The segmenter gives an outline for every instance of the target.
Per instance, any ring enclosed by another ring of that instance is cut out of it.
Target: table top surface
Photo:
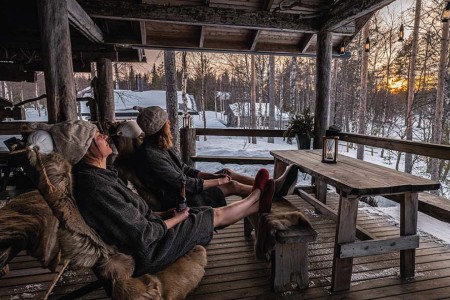
[[[385,167],[339,154],[336,164],[323,163],[321,160],[322,149],[314,150],[279,150],[270,152],[275,158],[287,164],[296,164],[302,172],[307,173],[339,189],[348,195],[360,196],[369,195],[379,195],[396,194],[410,192],[418,192],[439,189],[440,183],[426,179]]]

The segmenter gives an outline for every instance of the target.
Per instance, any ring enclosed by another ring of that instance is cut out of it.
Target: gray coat
[[[75,167],[74,172],[74,192],[78,207],[87,224],[97,231],[106,243],[117,246],[120,251],[133,256],[136,263],[135,275],[157,272],[173,262],[198,244],[207,246],[213,235],[213,210],[209,207],[192,208],[188,219],[168,230],[162,219],[151,211],[143,199],[132,191],[119,179],[115,170],[98,168],[83,164]]]

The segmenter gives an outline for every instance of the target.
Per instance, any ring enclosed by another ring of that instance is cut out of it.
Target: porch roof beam
[[[343,0],[337,2],[331,9],[328,14],[327,14],[322,18],[327,21],[321,26],[321,31],[333,31],[359,18],[372,13],[386,6],[395,1],[396,0],[361,0],[357,1],[351,0]]]
[[[79,31],[87,38],[91,41],[95,43],[103,43],[104,39],[103,34],[99,27],[97,26],[91,18],[83,9],[77,2],[76,0],[67,0],[67,6],[69,23],[73,26]]]
[[[299,19],[299,15],[266,11],[251,11],[200,6],[165,6],[142,3],[143,4],[136,3],[132,5],[123,1],[79,0],[78,1],[84,9],[92,18],[98,18],[137,21],[154,21],[164,23],[170,23],[200,26],[221,26],[226,27],[276,31],[317,33],[321,28],[319,23],[319,19]],[[344,35],[352,35],[354,32],[352,28],[344,27],[333,31],[334,33]]]

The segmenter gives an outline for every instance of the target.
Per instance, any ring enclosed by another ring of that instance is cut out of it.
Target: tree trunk
[[[316,63],[317,65],[316,70],[316,102],[314,124],[314,149],[318,149],[322,148],[322,137],[324,136],[326,128],[328,127],[329,117],[330,91],[331,81],[332,43],[332,34],[329,32],[322,32],[317,35],[317,59]]]
[[[269,91],[269,129],[272,130],[274,129],[275,117],[275,59],[274,55],[270,55],[269,60],[269,87],[268,85]],[[268,137],[268,143],[274,143],[274,137]]]
[[[416,0],[415,16],[413,36],[410,64],[408,83],[407,100],[406,128],[406,140],[412,140],[413,133],[414,115],[413,107],[414,105],[414,97],[415,83],[416,71],[415,73],[416,66],[418,43],[418,38],[420,22],[421,10],[421,6],[422,0]],[[412,154],[408,153],[405,153],[405,172],[410,173],[412,172]]]
[[[256,82],[255,61],[255,55],[251,55],[251,101],[250,105],[251,123],[251,127],[252,129],[256,129]],[[256,137],[253,136],[251,139],[252,144],[256,144],[257,142]]]
[[[187,53],[188,52],[184,51],[182,53],[182,83],[181,88],[182,86],[182,91],[183,109],[184,113],[187,113],[187,92],[186,94],[187,86],[187,64],[186,59]]]
[[[289,95],[290,107],[292,107],[294,112],[297,113],[296,109],[296,94],[297,70],[297,58],[296,56],[292,56],[290,68],[289,87]]]
[[[178,152],[179,140],[178,110],[177,93],[177,80],[176,71],[175,56],[175,52],[170,50],[165,50],[164,53],[165,80],[166,82],[166,108],[171,125],[170,125],[173,138],[173,145]]]
[[[368,60],[369,52],[365,51],[364,47],[361,47],[362,54],[361,71],[360,99],[358,115],[358,134],[365,134],[365,120],[366,114],[367,92],[368,65]],[[362,31],[362,40],[364,44],[369,35],[369,23],[366,23]],[[363,161],[364,157],[364,145],[358,144],[357,151],[357,158]]]
[[[117,61],[115,64],[114,62],[114,79],[115,89],[118,90],[120,89],[119,84],[119,79],[120,81],[119,74],[119,69]]]
[[[439,67],[438,83],[437,90],[436,101],[435,114],[433,136],[433,143],[440,144],[442,141],[442,128],[444,105],[445,95],[444,97],[445,85],[445,80],[447,77],[447,63],[449,52],[449,22],[443,22],[441,45],[441,49]],[[439,159],[433,157],[431,164],[431,180],[439,180]]]
[[[106,125],[109,122],[115,122],[115,109],[114,96],[113,81],[112,64],[111,60],[104,58],[97,60],[97,75],[98,81],[97,85],[98,105],[99,110],[98,113],[98,121],[102,123],[102,128],[107,128]]]
[[[46,0],[37,0],[38,16],[40,28],[41,42],[45,74],[46,91],[48,108],[49,113],[48,118],[49,123],[55,123],[66,120],[77,120],[75,85],[73,75],[72,57],[68,19],[67,4],[65,0],[58,1]]]

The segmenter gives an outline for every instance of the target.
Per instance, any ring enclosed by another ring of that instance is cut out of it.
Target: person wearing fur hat
[[[265,169],[261,169],[257,175],[251,192],[248,197],[221,208],[203,207],[189,207],[179,212],[173,209],[163,212],[155,212],[150,209],[144,200],[125,185],[118,177],[116,171],[106,165],[107,157],[113,153],[108,143],[108,137],[97,130],[96,126],[86,121],[72,121],[51,125],[46,128],[53,138],[54,150],[66,158],[73,164],[74,194],[79,210],[88,225],[94,229],[107,244],[118,246],[119,251],[133,256],[135,260],[135,276],[147,273],[154,273],[163,269],[185,254],[196,245],[207,245],[212,239],[214,228],[232,224],[245,217],[258,212],[270,212],[271,203],[275,187],[273,179],[269,179],[269,172]]]
[[[186,181],[186,190],[188,206],[205,206],[219,207],[227,205],[225,197],[232,195],[247,196],[251,193],[254,178],[236,173],[228,169],[224,169],[224,173],[214,174],[203,172],[190,167],[181,161],[180,157],[173,149],[172,137],[167,113],[157,105],[141,109],[136,121],[145,134],[144,141],[138,152],[138,157],[141,162],[136,170],[139,178],[156,196],[160,203],[162,208],[169,209],[176,206],[176,200],[183,181]],[[297,167],[291,165],[282,176],[275,181],[276,195],[283,196],[292,193],[297,181],[298,172]]]

